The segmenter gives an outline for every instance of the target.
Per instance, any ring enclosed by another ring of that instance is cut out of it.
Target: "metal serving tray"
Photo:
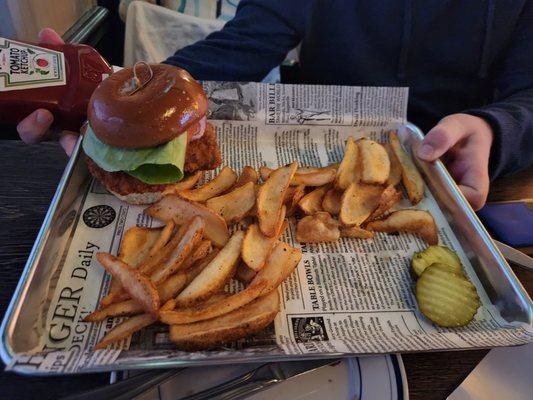
[[[39,321],[46,317],[49,283],[58,275],[57,266],[64,248],[69,245],[72,223],[78,216],[78,209],[91,181],[83,156],[80,139],[65,170],[2,323],[0,353],[4,363],[9,364],[15,354],[30,351],[39,345],[39,332],[27,329],[31,321]],[[533,309],[531,300],[473,211],[445,168],[440,161],[432,164],[419,163],[419,167],[428,186],[463,248],[492,303],[506,320],[521,322],[531,326],[533,319]],[[91,371],[142,368],[162,368],[214,364],[290,360],[308,358],[350,356],[354,354],[327,353],[300,355],[287,355],[277,348],[270,347],[268,351],[249,354],[238,351],[228,351],[213,358],[198,357],[185,360],[173,357],[156,360],[144,360],[140,351],[134,359],[126,360],[118,359],[116,363],[100,367]],[[423,139],[423,133],[415,126],[408,123],[397,126],[398,133],[403,146],[410,149]]]

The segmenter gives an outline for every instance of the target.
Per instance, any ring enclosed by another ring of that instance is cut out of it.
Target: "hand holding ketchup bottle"
[[[63,129],[69,129],[60,134],[59,141],[66,153],[70,155],[77,140],[77,135],[73,132],[78,130],[85,119],[87,104],[93,91],[105,75],[112,74],[112,68],[95,50],[83,45],[66,45],[60,36],[53,29],[45,28],[39,34],[39,46],[64,53],[66,84],[60,85],[16,90],[0,91],[0,122],[5,123],[18,122],[17,131],[24,142],[31,144],[45,140],[49,134],[52,124],[56,125]],[[51,61],[46,54],[38,55],[32,57],[33,69],[28,73],[39,74],[39,78],[48,78],[50,74]],[[26,62],[32,55],[22,56],[20,65],[23,69]],[[15,57],[14,61],[20,60]]]

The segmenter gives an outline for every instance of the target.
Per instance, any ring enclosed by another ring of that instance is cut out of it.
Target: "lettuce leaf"
[[[134,149],[125,149],[112,146],[105,144],[96,137],[92,128],[88,126],[85,133],[82,145],[85,153],[99,165],[103,169],[110,172],[123,171],[148,184],[164,184],[176,182],[183,178],[183,170],[187,141],[187,135],[183,134],[169,142],[152,148]]]
[[[183,178],[182,170],[171,164],[144,164],[132,171],[125,171],[130,175],[138,179],[143,182],[150,184],[164,184],[177,182]]]

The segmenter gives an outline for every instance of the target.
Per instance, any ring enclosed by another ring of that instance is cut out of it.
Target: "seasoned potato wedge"
[[[299,185],[315,187],[324,185],[333,182],[335,179],[337,172],[336,166],[332,165],[333,166],[321,167],[308,167],[298,168],[290,182],[290,186],[299,186]],[[260,175],[264,181],[268,178],[273,171],[274,170],[263,165],[260,169]]]
[[[226,245],[204,269],[200,273],[176,298],[176,306],[182,307],[196,304],[208,298],[213,294],[220,290],[234,274],[240,256],[244,234],[242,231],[237,231],[232,236]]]
[[[392,148],[390,143],[386,143],[384,146],[389,156],[390,164],[390,172],[386,184],[394,186],[398,185],[402,180],[402,168]]]
[[[178,182],[171,185],[167,185],[163,193],[163,196],[170,194],[177,194],[182,191],[192,189],[202,177],[204,173],[203,171],[199,171],[187,176],[182,180]]]
[[[252,281],[255,276],[257,272],[249,267],[243,262],[241,262],[237,267],[237,269],[235,275],[235,279],[236,279],[242,283],[247,284]]]
[[[315,214],[307,216],[299,220],[296,229],[296,240],[301,243],[333,242],[340,239],[339,223],[331,217],[329,213],[325,212],[319,212]]]
[[[351,136],[347,140],[344,155],[337,172],[335,183],[335,187],[344,191],[352,183],[357,183],[360,178],[360,160],[359,149],[356,143]]]
[[[179,241],[170,254],[170,256],[166,262],[160,265],[151,273],[150,278],[154,284],[158,284],[162,282],[171,275],[178,271],[190,256],[196,247],[202,240],[205,225],[203,220],[200,216],[195,216],[179,229]]]
[[[380,144],[374,141],[367,139],[361,139],[356,143],[358,144],[361,160],[361,182],[368,184],[385,184],[390,174],[390,162],[389,157],[384,147]]]
[[[116,326],[103,337],[100,342],[95,345],[94,348],[96,350],[101,349],[105,349],[108,345],[112,343],[128,337],[129,336],[145,327],[150,325],[158,319],[150,314],[143,314],[132,317],[128,319]]]
[[[161,241],[168,240],[168,232],[170,228],[171,234],[174,227],[174,223],[170,223],[164,228],[158,228],[132,227],[125,232],[121,242],[118,254],[118,258],[132,267],[137,268],[152,254],[152,252],[160,246]],[[123,296],[125,292],[116,279],[112,279],[109,292],[101,301],[103,305],[108,305],[114,302],[118,298]]]
[[[330,183],[334,181],[337,173],[335,168],[328,167],[324,167],[311,172],[300,173],[296,172],[290,183],[291,186],[296,186],[300,185],[313,187],[322,186]]]
[[[405,151],[400,143],[396,132],[390,132],[389,136],[389,140],[391,147],[401,166],[402,174],[402,181],[406,189],[409,199],[414,206],[419,203],[423,197],[424,193],[424,183],[421,175],[410,156]]]
[[[342,191],[338,189],[332,188],[326,192],[322,201],[322,209],[327,212],[333,215],[338,215],[341,209]]]
[[[237,182],[237,174],[230,167],[224,167],[217,176],[200,187],[195,189],[182,190],[179,195],[184,198],[193,201],[202,202],[219,195],[232,187]]]
[[[260,230],[257,224],[253,224],[248,227],[244,237],[242,249],[242,259],[247,266],[253,270],[258,271],[263,267],[272,249],[277,238],[265,236]]]
[[[255,186],[253,182],[249,182],[225,194],[207,200],[206,206],[218,214],[229,224],[242,220],[250,211],[254,206],[256,201]]]
[[[121,260],[132,267],[137,268],[150,253],[152,248],[157,244],[158,240],[162,234],[163,229],[159,228],[147,228],[134,226],[125,232],[120,245],[118,256]]]
[[[108,253],[97,253],[96,257],[98,261],[120,284],[135,301],[142,306],[142,308],[152,315],[156,315],[159,307],[159,296],[155,287],[149,279],[137,270],[126,264],[116,257]]]
[[[369,217],[368,220],[371,220],[379,218],[387,212],[396,204],[401,200],[402,196],[401,192],[397,191],[393,185],[388,185],[382,192],[379,199],[378,204],[376,208]]]
[[[85,322],[90,322],[101,321],[107,318],[112,317],[122,316],[133,315],[139,314],[144,312],[143,307],[138,303],[131,299],[120,302],[111,304],[93,312],[85,317],[83,320]]]
[[[254,184],[254,185],[257,184],[259,177],[257,172],[253,168],[249,166],[245,166],[241,172],[238,179],[233,188],[234,189],[235,189],[244,185],[250,182]]]
[[[266,181],[259,189],[257,197],[257,213],[260,229],[264,235],[271,237],[276,235],[278,227],[278,222],[281,212],[285,192],[297,168],[297,163],[294,162],[288,166],[279,168],[271,173]]]
[[[170,325],[170,339],[180,348],[186,350],[192,350],[207,349],[248,336],[263,329],[273,321],[279,310],[279,296],[277,291],[273,291],[268,294],[259,298],[243,307],[237,309],[231,312],[209,320],[197,322],[189,324],[175,325]]]
[[[289,187],[288,191],[292,188],[290,198],[286,199],[284,202],[287,208],[286,213],[287,217],[293,216],[298,207],[299,201],[304,197],[305,193],[305,185],[295,186]]]
[[[339,214],[339,219],[342,224],[348,226],[355,225],[359,226],[368,218],[377,207],[383,190],[382,186],[373,185],[369,185],[358,183],[352,183],[344,192],[341,199],[341,208]]]
[[[265,267],[259,272],[255,276],[249,286],[240,292],[231,295],[211,304],[204,304],[191,308],[179,309],[175,311],[166,312],[161,312],[160,319],[163,322],[169,324],[185,324],[217,317],[221,315],[226,314],[246,305],[257,298],[277,289],[277,288],[294,270],[301,259],[302,255],[301,251],[286,244],[279,242],[272,252]]]
[[[329,189],[329,186],[323,186],[315,189],[301,198],[298,205],[302,212],[307,215],[311,215],[320,211],[323,211],[322,206],[323,199],[326,193]]]
[[[340,233],[341,237],[357,238],[362,239],[366,239],[373,238],[374,236],[374,232],[364,229],[354,225],[355,226],[341,226],[340,229]]]
[[[389,233],[396,232],[406,232],[415,234],[420,236],[430,245],[438,245],[438,231],[434,220],[431,214],[427,211],[406,209],[393,212],[384,219],[373,221],[367,224],[366,228],[370,230]]]
[[[144,210],[145,214],[166,222],[173,220],[177,225],[182,225],[195,216],[199,216],[204,219],[205,227],[204,233],[205,237],[211,240],[215,246],[220,247],[224,246],[229,237],[229,232],[225,221],[216,213],[201,204],[187,200],[175,195],[169,195],[164,197],[158,202]]]

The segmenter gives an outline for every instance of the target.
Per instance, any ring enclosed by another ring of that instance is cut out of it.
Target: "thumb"
[[[45,44],[64,44],[64,40],[61,37],[57,32],[50,28],[44,28],[39,32],[38,36],[39,42]]]
[[[78,139],[78,135],[76,134],[67,132],[63,132],[59,139],[59,142],[62,147],[67,155],[70,157],[71,156]]]
[[[25,143],[32,144],[44,140],[50,127],[53,122],[53,115],[48,110],[42,109],[38,109],[20,122],[17,126],[17,130],[21,138]]]
[[[475,211],[477,211],[483,207],[486,201],[487,197],[487,193],[480,188],[476,187],[472,187],[460,184],[458,186],[465,197]]]
[[[424,138],[417,150],[417,154],[420,159],[427,161],[435,161],[444,154],[456,144],[467,136],[467,132],[459,126],[454,124],[440,123],[428,132],[428,133]]]
[[[485,204],[489,190],[489,178],[487,165],[481,161],[476,161],[476,155],[472,155],[470,160],[474,161],[466,170],[458,182],[460,189],[465,197],[471,205],[474,210],[479,210]]]

